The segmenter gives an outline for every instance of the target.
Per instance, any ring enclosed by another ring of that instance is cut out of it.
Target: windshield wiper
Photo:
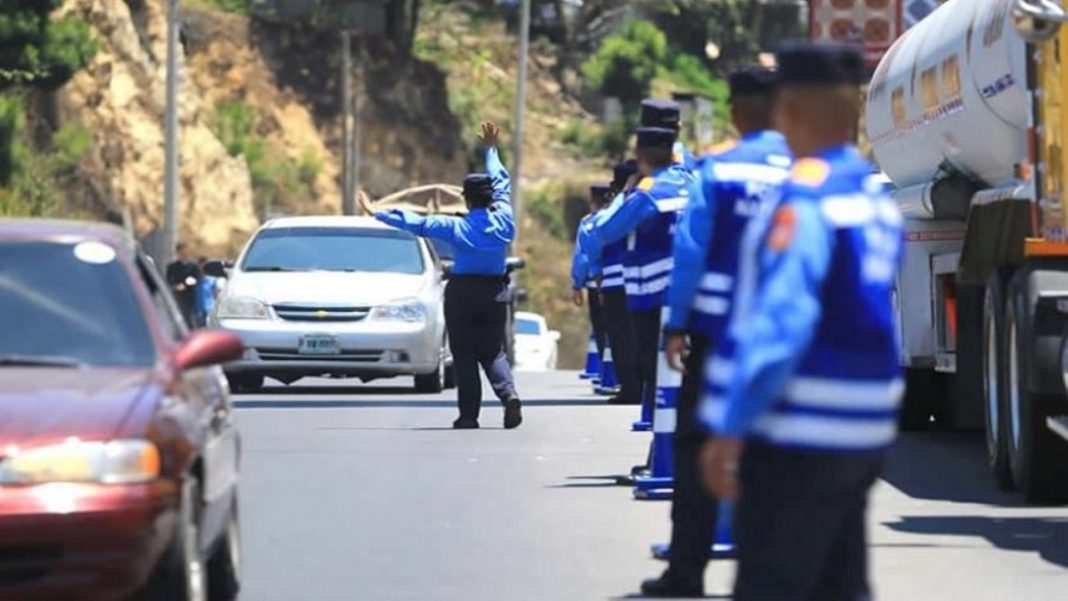
[[[70,357],[54,355],[33,355],[11,354],[0,354],[0,366],[32,366],[55,367],[69,367],[73,368],[85,366],[83,361]]]
[[[251,267],[244,268],[245,272],[287,272],[304,271],[306,270],[277,266],[255,266]]]

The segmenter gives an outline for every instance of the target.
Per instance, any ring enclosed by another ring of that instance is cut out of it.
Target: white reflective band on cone
[[[597,349],[596,342],[592,335],[588,342],[588,346],[587,351],[589,353],[596,353]]]
[[[653,428],[654,433],[674,433],[676,428],[677,416],[677,412],[675,408],[657,408],[654,415]]]
[[[606,346],[603,359],[607,363],[613,362],[612,350],[610,346]]]
[[[657,383],[658,388],[680,388],[682,380],[682,374],[670,368],[667,362],[666,354],[662,350],[658,355],[658,360]]]

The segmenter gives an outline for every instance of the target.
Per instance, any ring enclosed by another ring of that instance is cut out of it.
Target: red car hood
[[[84,439],[106,439],[114,436],[128,414],[132,405],[144,394],[153,372],[144,368],[92,368],[88,369],[0,367],[0,454],[8,444],[45,443],[74,436]]]

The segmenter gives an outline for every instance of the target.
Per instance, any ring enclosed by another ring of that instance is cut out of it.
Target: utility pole
[[[175,247],[178,240],[178,54],[178,42],[179,0],[168,0],[166,16],[166,54],[164,136],[165,141],[163,239],[161,254],[164,266],[173,260]]]
[[[350,154],[351,162],[351,170],[352,190],[351,197],[354,210],[353,214],[358,215],[362,214],[362,205],[356,201],[361,186],[360,173],[362,154],[362,116],[363,96],[361,92],[365,85],[366,78],[365,73],[365,58],[362,44],[358,56],[359,82],[360,87],[354,90],[354,128],[352,149]]]
[[[530,24],[531,16],[531,0],[522,0],[520,18],[518,68],[515,109],[515,119],[513,160],[512,183],[512,202],[515,218],[518,224],[520,215],[521,201],[521,189],[520,182],[523,152],[524,118]],[[518,240],[518,226],[516,236]]]
[[[355,177],[352,171],[353,113],[352,84],[351,32],[346,29],[341,32],[342,50],[342,88],[343,152],[342,163],[343,167],[342,204],[342,211],[344,215],[355,215],[354,191]]]

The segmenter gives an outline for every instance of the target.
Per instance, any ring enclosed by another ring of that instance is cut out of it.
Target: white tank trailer
[[[1068,68],[1061,68],[1060,50],[1068,41],[1057,25],[1068,18],[1057,0],[949,0],[897,40],[878,65],[868,89],[866,126],[876,162],[894,184],[894,197],[908,220],[905,257],[897,288],[902,354],[910,382],[901,421],[904,428],[981,427],[986,431],[988,461],[1001,487],[1020,489],[1031,501],[1068,501],[1068,443],[1056,433],[1068,438],[1068,407],[1062,358],[1068,356],[1064,341],[1068,325],[1068,244],[1063,207],[1066,158],[1060,146],[1068,137],[1068,114],[1061,116],[1060,90],[1068,88]]]

